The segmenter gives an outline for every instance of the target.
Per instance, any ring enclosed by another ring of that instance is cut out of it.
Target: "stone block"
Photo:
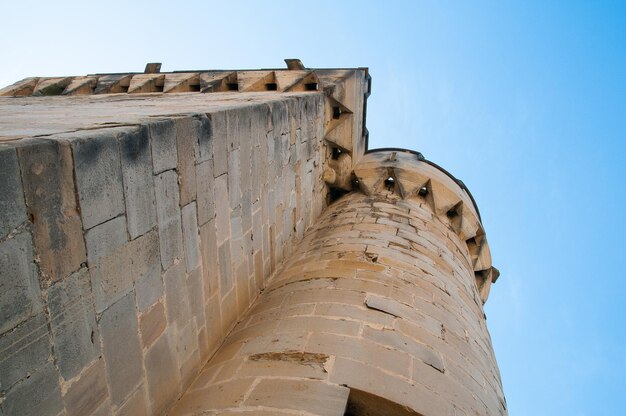
[[[148,416],[146,401],[146,394],[143,385],[139,387],[115,413],[115,416]]]
[[[262,379],[253,389],[245,400],[243,405],[254,406],[262,406],[283,409],[290,409],[331,416],[333,415],[342,416],[345,412],[350,389],[343,386],[328,384],[320,381],[301,379],[272,379]]]
[[[442,327],[440,322],[429,316],[423,314],[411,307],[403,304],[393,299],[371,294],[366,297],[365,303],[368,308],[374,309],[409,321],[418,325],[436,335],[441,336]]]
[[[192,317],[195,318],[196,324],[198,328],[203,327],[205,323],[204,305],[205,301],[205,293],[203,277],[201,268],[197,268],[189,274],[187,280],[188,297],[190,304],[190,309]]]
[[[211,119],[204,114],[197,114],[192,119],[192,128],[195,139],[194,143],[195,147],[195,155],[196,163],[205,162],[213,158],[213,135]]]
[[[48,302],[56,361],[61,375],[65,380],[69,380],[81,372],[84,367],[99,356],[99,338],[90,283],[90,277],[86,268],[81,270],[48,288]]]
[[[198,224],[202,225],[215,217],[215,189],[213,171],[213,160],[209,160],[196,165],[197,202],[198,216]]]
[[[19,165],[15,148],[11,147],[0,147],[0,175],[3,179],[0,183],[0,239],[2,239],[14,229],[27,220],[27,216]]]
[[[362,391],[380,396],[386,399],[408,407],[420,414],[431,415],[446,415],[451,413],[452,404],[435,396],[428,390],[416,388],[409,380],[391,375],[372,365],[344,358],[338,357],[335,361],[330,376],[330,382],[349,386]]]
[[[163,269],[166,270],[174,263],[175,259],[182,259],[183,255],[183,245],[179,199],[179,193],[176,172],[169,170],[155,177],[155,185],[157,208],[157,215],[159,230],[161,261]]]
[[[228,155],[228,192],[230,204],[230,208],[233,209],[240,205],[240,155],[239,157],[240,149],[230,149]],[[223,194],[217,194],[221,196]]]
[[[230,238],[230,210],[229,199],[227,198],[228,192],[228,174],[216,177],[215,182],[215,194],[221,196],[216,199],[216,220],[218,244],[221,244],[225,241]]]
[[[302,316],[298,317],[290,317],[280,321],[278,329],[279,332],[287,332],[298,331],[303,328],[307,328],[312,332],[325,332],[344,335],[349,335],[356,336],[359,331],[360,324],[354,321],[338,320],[314,317],[307,317]]]
[[[57,372],[52,363],[48,363],[45,367],[34,373],[27,379],[15,386],[7,392],[3,402],[0,404],[0,408],[3,414],[7,416],[11,415],[30,416],[56,416],[63,411],[63,406]]]
[[[196,132],[194,126],[194,121],[192,117],[184,117],[176,120],[176,138],[178,159],[177,170],[179,176],[180,192],[180,203],[183,207],[196,199],[195,153],[197,143]]]
[[[95,231],[88,239],[93,242],[89,244],[96,259],[90,262],[89,270],[92,282],[92,288],[95,299],[96,312],[100,313],[132,290],[133,286],[132,263],[131,258],[133,254],[130,249],[130,244],[126,242],[119,230],[123,222],[116,220],[110,224],[106,223],[99,225],[103,228]],[[113,237],[106,243],[101,238],[108,236]]]
[[[215,221],[211,220],[200,227],[201,253],[203,277],[205,290],[207,294],[212,294],[216,292],[219,286],[218,280],[219,274],[218,266],[217,239]]]
[[[217,177],[227,172],[228,168],[228,148],[227,125],[226,111],[221,111],[210,114],[212,123],[213,141],[214,176]]]
[[[165,316],[165,308],[161,302],[157,302],[150,309],[140,316],[140,321],[139,319],[142,344],[144,348],[150,348],[152,345],[164,331],[167,325],[167,322]]]
[[[242,403],[254,380],[253,378],[247,378],[245,379],[238,379],[214,385],[208,388],[200,389],[194,389],[193,384],[187,393],[178,402],[169,414],[171,416],[180,416],[192,414],[201,414],[208,410],[223,409],[231,407],[235,407]]]
[[[326,333],[313,333],[310,338],[305,351],[320,353],[337,355],[367,363],[376,363],[376,365],[388,371],[410,379],[410,356],[406,352],[391,349],[363,339],[360,337],[351,337]]]
[[[22,174],[25,201],[33,224],[33,240],[38,256],[39,267],[46,284],[59,280],[77,270],[86,259],[86,255],[81,218],[76,205],[72,153],[67,142],[47,140],[32,140],[19,147],[18,152]]]
[[[79,379],[72,383],[64,394],[63,399],[68,416],[77,416],[90,415],[98,409],[108,398],[108,390],[103,360],[98,360],[88,369],[81,375]]]
[[[90,229],[85,232],[85,238],[87,249],[87,258],[91,266],[95,265],[98,260],[102,257],[108,256],[114,253],[117,249],[125,244],[128,240],[126,220],[126,216],[120,216],[103,223]]]
[[[383,345],[389,346],[408,353],[413,357],[425,363],[444,373],[444,365],[440,355],[431,348],[426,345],[411,339],[392,329],[376,329],[369,326],[364,326],[363,333],[363,337]]]
[[[36,267],[34,261],[33,247],[31,235],[25,231],[12,238],[0,243],[0,334],[5,333],[34,314],[41,310],[40,290]]]
[[[145,353],[145,365],[149,399],[148,401],[151,409],[150,414],[157,415],[165,414],[166,410],[177,398],[181,388],[180,383],[180,377],[175,358],[169,343],[168,336],[161,336],[149,350]]]
[[[207,340],[207,348],[210,353],[214,352],[223,340],[222,321],[218,294],[216,293],[206,301],[205,309]]]
[[[220,280],[220,291],[222,296],[228,292],[233,287],[234,279],[232,268],[230,248],[230,244],[226,242],[218,247],[218,261]]]
[[[76,182],[82,219],[84,228],[87,229],[120,215],[125,212],[119,145],[114,131],[109,132],[103,131],[72,140],[72,147],[74,158]]]
[[[137,306],[140,311],[144,311],[148,308],[163,296],[164,290],[163,282],[161,276],[161,265],[159,237],[157,231],[153,230],[134,240],[130,244],[131,273],[135,282],[135,291]]]
[[[152,153],[153,171],[155,175],[159,174],[167,170],[175,169],[177,165],[176,129],[175,123],[171,120],[161,120],[148,124],[151,149]]]
[[[0,391],[6,391],[17,382],[30,376],[38,369],[46,365],[51,353],[51,344],[48,330],[46,316],[42,313],[39,314],[29,319],[11,331],[6,333],[0,337],[0,351],[2,351],[2,355],[0,355]]]
[[[128,230],[131,240],[145,233],[156,225],[156,214],[152,159],[150,147],[149,132],[148,127],[141,127],[121,136],[120,141],[121,160],[124,188],[124,192]]]
[[[112,405],[120,405],[143,377],[142,356],[138,335],[137,319],[133,295],[129,293],[103,312],[100,321],[100,329],[107,372],[110,385],[110,392]]]
[[[185,206],[181,209],[182,219],[183,237],[186,267],[188,273],[195,269],[200,265],[200,253],[197,216],[196,211],[196,203],[193,202]]]
[[[185,271],[185,267],[181,262],[173,266],[165,272],[163,278],[165,286],[166,300],[166,307],[168,322],[171,325],[175,325],[179,328],[183,328],[189,320],[191,315],[189,304],[188,293]]]

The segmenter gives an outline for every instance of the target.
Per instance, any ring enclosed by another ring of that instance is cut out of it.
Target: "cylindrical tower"
[[[491,282],[497,278],[475,203],[464,185],[417,153],[394,149],[367,153],[354,169],[354,182],[358,189],[333,202],[303,239],[269,285],[172,411],[171,415],[216,414],[415,415],[503,415],[507,413],[500,378],[483,311]]]

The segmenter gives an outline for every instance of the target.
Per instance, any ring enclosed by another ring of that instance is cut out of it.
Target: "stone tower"
[[[464,184],[417,152],[401,149],[369,149],[365,118],[370,79],[367,69],[306,69],[299,60],[286,60],[288,69],[160,72],[160,64],[148,64],[144,73],[98,74],[78,77],[28,78],[0,91],[0,415],[411,415],[506,415],[506,404],[483,310],[491,285],[497,278],[477,206]]]

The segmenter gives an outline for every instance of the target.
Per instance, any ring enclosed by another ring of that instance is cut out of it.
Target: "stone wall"
[[[0,147],[0,213],[0,415],[124,415],[161,414],[178,398],[262,290],[271,274],[321,212],[327,191],[321,179],[326,151],[323,141],[324,95],[315,93],[297,95],[269,102],[241,103],[206,113],[158,117],[134,126],[103,128],[7,142]]]

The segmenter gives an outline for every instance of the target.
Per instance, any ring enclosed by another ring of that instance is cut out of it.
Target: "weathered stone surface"
[[[167,170],[175,169],[177,165],[176,128],[174,121],[165,119],[148,124],[149,130],[150,142],[152,153],[153,171],[155,175],[163,172]]]
[[[110,392],[111,402],[115,405],[121,404],[128,395],[143,377],[142,356],[138,335],[137,321],[134,300],[131,292],[122,298],[102,313],[100,321],[100,331],[102,338],[103,349],[107,372],[111,390]]]
[[[234,277],[232,273],[231,260],[230,248],[230,244],[225,243],[218,247],[218,261],[220,280],[219,278],[220,286],[220,291],[222,295],[226,294],[233,287],[233,283]]]
[[[82,269],[48,289],[48,302],[55,354],[57,358],[57,365],[61,375],[65,380],[69,380],[78,374],[89,363],[99,355],[99,335],[95,317],[94,302],[90,284],[90,277],[87,269]]]
[[[221,244],[229,238],[230,238],[230,208],[228,200],[226,196],[228,195],[228,174],[216,177],[215,182],[215,191],[216,195],[220,195],[220,197],[216,199],[216,221],[218,244]]]
[[[27,220],[26,207],[25,205],[19,166],[15,149],[11,147],[0,147],[0,174],[3,179],[0,183],[0,239],[2,239],[14,229]]]
[[[63,409],[60,388],[58,381],[58,375],[52,363],[48,363],[45,367],[34,373],[27,379],[17,385],[7,393],[4,401],[0,404],[0,408],[5,415],[42,416],[57,416]]]
[[[86,231],[85,238],[87,249],[87,257],[91,265],[95,264],[101,257],[111,255],[118,248],[126,243],[128,239],[126,220],[126,216],[121,216],[112,219]]]
[[[161,276],[161,270],[160,247],[159,237],[156,230],[152,230],[131,242],[129,250],[131,254],[130,258],[131,262],[131,271],[135,284],[135,289],[136,301],[139,311],[144,311],[160,298],[163,296],[164,290],[163,282]]]
[[[191,117],[184,117],[176,120],[176,140],[177,145],[178,161],[177,169],[179,177],[180,191],[180,203],[183,207],[196,199],[195,153],[197,146],[197,140],[196,131],[194,127],[194,119]]]
[[[215,217],[215,189],[213,171],[213,162],[211,159],[196,165],[197,200],[198,218],[198,223],[200,226],[204,224]]]
[[[12,238],[0,243],[0,334],[5,333],[34,314],[41,310],[40,290],[34,261],[33,246],[31,236],[28,232],[23,232]]]
[[[50,336],[48,330],[46,316],[42,313],[39,314],[29,319],[11,331],[0,336],[0,349],[3,353],[0,356],[0,390],[5,391],[12,387],[16,383],[30,376],[48,363],[51,350]]]
[[[155,185],[157,208],[157,213],[160,243],[161,260],[163,269],[166,270],[174,263],[175,259],[182,259],[183,255],[183,245],[180,210],[179,203],[179,193],[176,172],[169,170],[155,177]]]
[[[71,384],[64,395],[63,399],[68,416],[74,416],[90,415],[97,410],[108,397],[108,390],[103,360],[98,360],[82,374],[80,378]]]
[[[197,414],[207,410],[222,409],[230,407],[235,407],[241,403],[252,384],[254,380],[252,377],[245,379],[238,379],[233,381],[217,384],[210,388],[196,390],[192,386],[187,394],[184,395],[170,414],[172,416],[179,416],[191,414]]]
[[[146,401],[146,394],[143,386],[140,386],[115,413],[116,416],[148,416],[149,414],[147,410]]]
[[[200,253],[198,229],[198,224],[196,212],[196,203],[194,202],[183,207],[181,211],[182,217],[182,222],[184,245],[186,267],[188,273],[195,269],[200,265]]]
[[[185,326],[189,320],[190,316],[190,312],[185,270],[184,264],[180,263],[173,266],[165,273],[163,277],[165,285],[167,317],[169,324],[174,324],[181,328]]]
[[[147,127],[142,127],[121,136],[120,141],[121,159],[124,187],[124,196],[128,226],[128,230],[131,240],[145,233],[156,225],[156,213],[153,174],[153,166],[150,146],[149,131]]]
[[[150,414],[164,414],[166,409],[172,404],[180,392],[180,378],[175,359],[167,336],[161,336],[157,342],[146,352],[145,361],[146,376],[148,387],[148,394],[151,411]]]
[[[284,408],[324,415],[344,415],[350,389],[342,386],[332,385],[317,381],[301,379],[297,380],[283,379],[266,379],[257,384],[243,403],[252,406],[263,406],[275,408]]]
[[[89,254],[89,270],[92,282],[92,288],[95,299],[96,312],[101,312],[130,292],[133,287],[133,271],[131,266],[133,253],[127,239],[125,227],[126,222],[124,217],[119,217],[97,226],[87,231],[86,238]]]
[[[25,199],[30,217],[33,223],[33,239],[38,256],[39,267],[46,284],[56,281],[79,269],[86,258],[84,241],[82,237],[82,228],[81,219],[76,205],[72,155],[68,143],[62,141],[34,140],[18,148],[18,155],[20,162]]]
[[[114,132],[101,132],[90,135],[86,135],[72,141],[72,147],[74,159],[76,180],[83,226],[87,229],[118,216],[125,211],[123,191],[123,184],[118,141]]]
[[[165,308],[161,302],[157,302],[147,311],[140,316],[140,328],[142,344],[144,348],[148,348],[155,342],[165,329],[167,325],[165,314]]]

